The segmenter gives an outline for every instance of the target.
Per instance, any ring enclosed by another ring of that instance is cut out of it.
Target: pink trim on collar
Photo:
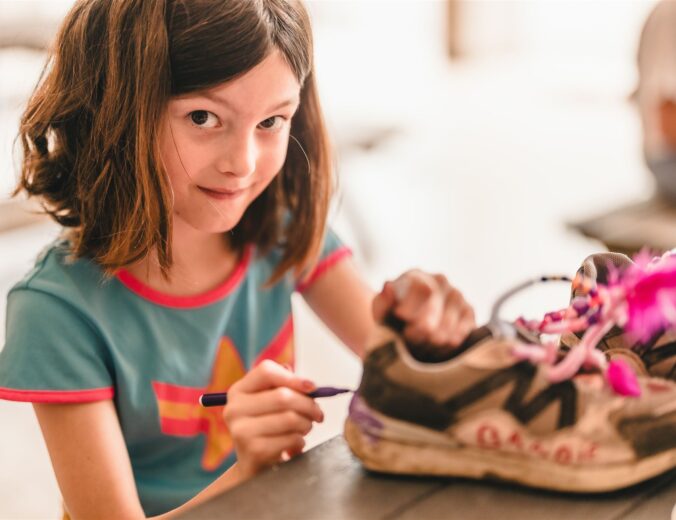
[[[80,403],[111,399],[115,396],[113,386],[109,387],[81,390],[23,390],[0,387],[0,399],[13,401],[43,403]]]
[[[137,295],[153,303],[167,307],[182,309],[194,308],[208,305],[217,302],[232,292],[242,280],[249,266],[253,253],[253,245],[245,248],[241,259],[230,276],[220,286],[201,294],[193,296],[178,296],[165,294],[146,285],[124,269],[119,270],[116,277],[124,286]]]

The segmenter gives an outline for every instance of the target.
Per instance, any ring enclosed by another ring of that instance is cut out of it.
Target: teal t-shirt
[[[55,242],[40,255],[35,266],[8,294],[5,346],[0,353],[0,399],[48,403],[72,403],[114,399],[142,506],[149,516],[175,508],[197,494],[234,463],[235,457],[229,432],[223,420],[221,408],[202,408],[197,401],[201,393],[225,391],[263,358],[294,364],[293,327],[290,296],[296,290],[303,290],[332,265],[350,253],[330,230],[326,235],[320,261],[309,279],[301,287],[290,273],[272,287],[263,287],[282,255],[278,250],[260,258],[253,247],[248,247],[229,279],[216,289],[195,297],[177,297],[156,292],[125,271],[105,281],[98,265],[85,259],[68,261],[68,244],[64,241]]]

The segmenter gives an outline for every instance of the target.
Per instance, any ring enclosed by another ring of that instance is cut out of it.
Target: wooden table
[[[676,470],[625,491],[602,495],[568,495],[533,490],[498,482],[386,476],[365,471],[350,451],[342,437],[337,436],[287,463],[268,471],[180,517],[186,520],[210,519],[285,520],[307,519],[382,520],[472,519],[483,520],[498,519],[541,520],[570,519],[593,520],[670,520],[676,501]]]

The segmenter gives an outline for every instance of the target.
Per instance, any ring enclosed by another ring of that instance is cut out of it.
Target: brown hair
[[[20,130],[24,156],[18,192],[40,197],[46,211],[68,231],[75,257],[91,257],[109,274],[155,251],[164,273],[171,265],[171,197],[169,183],[160,158],[158,140],[161,119],[169,97],[209,88],[244,74],[276,49],[281,51],[302,86],[300,106],[292,122],[291,133],[300,143],[290,138],[285,165],[269,186],[249,207],[230,235],[232,246],[240,250],[246,243],[255,243],[262,254],[280,244],[285,252],[269,282],[277,281],[289,269],[305,274],[318,257],[332,188],[330,148],[320,108],[312,65],[312,38],[309,17],[299,0],[78,0],[62,24],[48,63],[23,115]]]

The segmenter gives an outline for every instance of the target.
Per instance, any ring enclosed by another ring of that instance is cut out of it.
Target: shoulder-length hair
[[[230,243],[239,250],[247,243],[254,243],[262,255],[277,246],[283,247],[283,255],[269,282],[273,283],[292,268],[296,275],[307,273],[319,255],[332,188],[331,153],[319,103],[313,69],[313,47],[309,17],[299,0],[79,0],[64,20],[40,80],[23,115],[19,133],[24,153],[18,190],[40,198],[46,212],[67,229],[74,257],[91,257],[109,275],[155,251],[164,274],[172,264],[171,243],[172,209],[170,185],[160,157],[158,137],[165,108],[170,97],[217,86],[252,69],[274,50],[280,50],[302,86],[300,106],[292,122],[291,133],[299,142],[290,139],[285,164],[273,181],[250,206],[230,235]]]

